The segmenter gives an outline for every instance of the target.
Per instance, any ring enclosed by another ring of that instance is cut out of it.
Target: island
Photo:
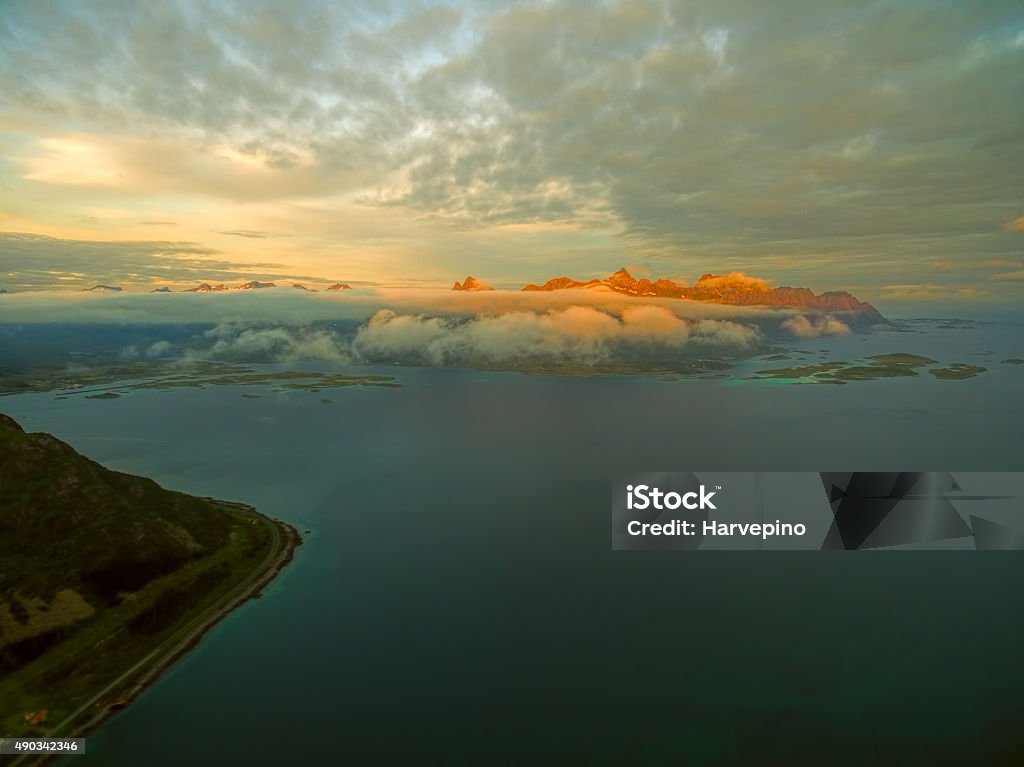
[[[241,503],[196,497],[165,489],[152,480],[113,471],[93,462],[50,434],[26,433],[14,419],[0,413],[0,578],[0,735],[18,737],[74,737],[83,735],[132,700],[238,605],[255,597],[291,560],[301,538],[294,528]]]
[[[918,377],[920,369],[938,363],[933,358],[907,353],[891,353],[869,356],[856,362],[842,361],[831,361],[788,367],[757,370],[754,374],[755,379],[784,381],[801,384],[843,384],[853,381],[865,381],[904,377]],[[953,363],[945,367],[930,368],[927,372],[941,380],[961,380],[974,377],[981,373],[986,372],[986,368],[960,363]]]
[[[250,366],[211,362],[201,362],[185,365],[172,361],[97,361],[92,367],[70,374],[66,371],[42,366],[14,372],[0,372],[0,396],[30,392],[57,391],[60,397],[83,396],[88,399],[117,399],[120,395],[134,390],[147,389],[203,388],[211,386],[271,386],[270,392],[311,391],[328,388],[362,387],[403,388],[394,377],[374,374],[352,375],[314,371],[296,371],[256,370]]]

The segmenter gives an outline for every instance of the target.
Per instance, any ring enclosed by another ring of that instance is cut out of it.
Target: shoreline
[[[153,662],[140,670],[139,674],[123,692],[89,718],[66,733],[59,734],[67,720],[45,734],[46,738],[83,738],[94,731],[108,719],[131,704],[166,672],[198,645],[210,630],[244,604],[261,596],[264,590],[294,558],[297,549],[303,542],[302,536],[294,526],[282,520],[263,514],[251,505],[207,497],[202,499],[252,515],[271,528],[279,548],[269,554],[260,567],[233,591],[191,621],[199,621],[194,627],[186,623],[184,636],[170,638],[171,646],[160,654]],[[52,764],[66,754],[44,754],[34,757],[27,755],[16,758],[9,764],[39,767]],[[106,688],[95,697],[100,699],[89,702],[88,707],[98,706],[105,698]],[[81,717],[83,713],[72,714],[72,720]],[[117,686],[120,682],[116,680],[108,686]]]

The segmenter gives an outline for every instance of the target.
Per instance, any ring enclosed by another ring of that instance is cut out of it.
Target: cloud
[[[1015,271],[1005,272],[993,275],[993,279],[1010,280],[1024,280],[1024,269]]]
[[[885,285],[884,290],[884,299],[902,301],[968,301],[976,299],[980,294],[978,289],[971,286],[951,285],[941,285],[933,283],[925,283],[921,284],[903,284]]]
[[[176,351],[176,347],[168,341],[161,340],[148,345],[143,349],[139,349],[138,345],[129,345],[122,350],[120,356],[125,359],[133,360],[141,357],[145,357],[149,359],[160,359],[171,355]]]
[[[846,335],[851,332],[849,326],[842,321],[830,315],[826,315],[818,317],[809,317],[802,315],[796,315],[782,322],[781,326],[793,335],[800,338],[811,338],[832,335]]]
[[[500,315],[515,312],[539,314],[575,306],[590,308],[616,316],[648,306],[659,307],[685,320],[730,320],[746,323],[777,323],[790,314],[763,307],[743,307],[654,297],[639,299],[612,292],[569,290],[548,293],[513,291],[457,292],[446,289],[358,287],[352,290],[313,293],[284,286],[259,290],[206,293],[100,293],[73,291],[27,291],[4,295],[0,301],[0,323],[60,322],[86,324],[279,323],[290,325],[336,320],[367,320],[382,308],[390,309],[399,314],[418,314],[459,318]]]
[[[588,364],[681,350],[689,345],[732,351],[751,348],[761,339],[757,327],[721,320],[685,321],[662,307],[649,306],[627,309],[620,318],[590,307],[571,306],[542,313],[518,312],[461,320],[421,315],[399,315],[390,310],[381,310],[359,329],[352,343],[352,350],[361,358],[372,361],[412,359],[434,365],[465,364],[476,362],[503,364],[526,362],[568,362]]]
[[[146,356],[150,358],[160,358],[166,356],[172,352],[174,348],[173,345],[165,341],[158,341],[148,347],[145,352]]]
[[[702,284],[708,287],[721,287],[744,286],[755,289],[768,289],[770,285],[769,281],[761,278],[751,276],[741,272],[732,272],[728,274],[712,276],[704,279]]]
[[[665,299],[638,300],[581,290],[550,294],[489,291],[490,303],[477,296],[434,290],[370,290],[338,294],[310,293],[283,288],[233,293],[193,294],[148,294],[18,293],[0,299],[0,322],[15,327],[26,322],[127,325],[145,327],[147,342],[136,342],[121,352],[124,358],[170,358],[258,362],[281,362],[312,358],[341,363],[391,363],[442,365],[561,363],[592,365],[604,362],[677,359],[716,353],[734,354],[759,348],[790,313]],[[206,327],[202,332],[182,329]]]
[[[44,217],[58,189],[83,206],[100,194],[166,208],[169,195],[186,211],[210,201],[299,201],[330,212],[318,233],[327,253],[333,231],[363,223],[370,207],[436,226],[435,252],[475,251],[472,233],[519,226],[549,234],[505,255],[503,267],[523,280],[533,261],[584,258],[597,272],[642,258],[656,274],[769,267],[779,280],[805,285],[808,277],[878,285],[895,258],[922,283],[931,263],[1003,258],[1018,251],[1023,200],[1017,160],[1024,148],[1024,100],[1018,98],[1024,64],[1019,2],[960,2],[938,14],[930,6],[886,0],[872,4],[696,0],[617,0],[587,5],[569,0],[538,3],[368,4],[360,9],[320,2],[213,4],[182,1],[152,4],[76,3],[55,11],[46,3],[8,2],[0,32],[0,75],[4,116],[3,175],[17,180],[9,198],[26,222]],[[395,230],[382,223],[370,239],[391,242]],[[405,256],[404,265],[427,271],[418,251]],[[465,257],[451,275],[478,270]]]
[[[285,236],[268,232],[253,230],[228,230],[226,231],[220,231],[216,233],[226,235],[254,239],[267,239]]]
[[[255,362],[288,362],[303,359],[348,363],[352,361],[339,337],[327,330],[314,328],[294,327],[252,327],[224,323],[206,332],[205,337],[213,340],[212,346],[200,349],[190,349],[186,354],[186,360],[208,359]],[[148,352],[154,352],[155,343]],[[159,352],[153,356],[162,356]]]
[[[66,239],[28,233],[0,232],[0,277],[4,284],[30,290],[50,288],[59,280],[69,277],[68,287],[89,287],[97,283],[117,284],[123,281],[147,284],[195,280],[272,279],[281,273],[282,265],[274,263],[233,262],[219,257],[221,252],[194,242],[149,240],[105,241]]]

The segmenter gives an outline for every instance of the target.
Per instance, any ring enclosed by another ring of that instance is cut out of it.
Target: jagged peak
[[[479,291],[494,290],[489,284],[475,278],[472,275],[468,275],[463,282],[455,282],[450,290],[457,291]]]
[[[527,284],[522,291],[554,291],[594,285],[630,296],[673,298],[748,306],[779,306],[803,308],[816,311],[858,312],[882,317],[876,308],[845,291],[831,291],[818,295],[808,288],[788,287],[772,287],[767,280],[736,271],[725,274],[704,273],[692,286],[663,278],[656,279],[646,278],[636,280],[624,266],[604,280],[595,280],[585,283],[566,277],[553,278],[541,285]]]

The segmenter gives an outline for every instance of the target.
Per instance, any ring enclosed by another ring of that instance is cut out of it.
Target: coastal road
[[[257,569],[235,587],[180,628],[143,658],[112,681],[46,733],[44,738],[59,738],[62,732],[95,706],[102,699],[148,667],[161,672],[183,653],[195,639],[227,614],[225,608],[246,595],[247,590],[251,590],[276,566],[283,552],[284,543],[280,528],[271,520],[256,512],[236,506],[236,509],[258,520],[270,530],[272,541],[271,549]],[[39,755],[24,755],[15,759],[10,765],[28,765],[30,759],[39,759]]]

